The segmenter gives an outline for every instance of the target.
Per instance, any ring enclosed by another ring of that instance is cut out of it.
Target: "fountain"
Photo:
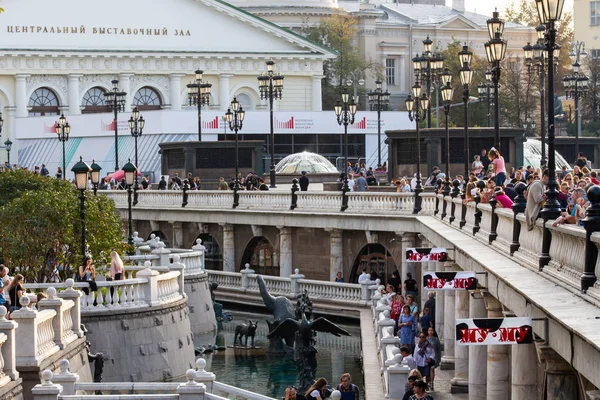
[[[533,166],[535,168],[539,168],[541,159],[541,141],[536,138],[528,138],[523,145],[523,164],[525,167],[529,165]],[[559,170],[565,165],[569,171],[572,167],[559,153],[555,151],[556,159],[556,169]],[[548,154],[548,147],[546,143],[546,154]]]
[[[278,177],[282,177],[284,181],[291,181],[292,178],[296,178],[300,175],[302,171],[306,171],[311,182],[329,182],[336,181],[339,176],[339,172],[335,166],[328,160],[324,157],[318,154],[305,151],[290,155],[281,160],[275,167],[275,171]]]

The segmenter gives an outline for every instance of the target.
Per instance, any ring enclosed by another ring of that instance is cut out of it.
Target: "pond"
[[[261,348],[254,350],[240,350],[229,348],[225,350],[203,355],[207,362],[206,370],[215,373],[217,381],[261,394],[277,398],[283,398],[286,386],[297,385],[296,367],[291,357],[280,355],[269,355],[265,354],[268,344],[266,319],[273,320],[270,314],[263,314],[232,311],[233,321],[224,324],[223,329],[216,334],[196,335],[194,339],[195,346],[199,347],[208,344],[215,343],[222,346],[231,346],[234,338],[235,326],[241,323],[248,323],[248,319],[259,320],[254,345]],[[316,377],[323,377],[334,387],[338,384],[341,374],[347,372],[351,374],[353,383],[357,384],[362,392],[364,385],[361,354],[360,327],[358,323],[353,325],[346,322],[337,324],[353,336],[345,337],[336,337],[327,333],[318,333],[316,337],[317,361],[318,365]]]

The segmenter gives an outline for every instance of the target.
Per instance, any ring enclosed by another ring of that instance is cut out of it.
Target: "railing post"
[[[173,256],[173,263],[169,265],[169,269],[172,271],[177,271],[181,272],[177,280],[178,281],[179,289],[179,293],[183,296],[185,297],[184,286],[184,276],[185,266],[184,264],[180,262],[180,256],[176,254],[174,255]]]
[[[160,266],[168,266],[170,263],[170,256],[171,252],[170,250],[165,248],[165,243],[161,241],[157,243],[156,248],[150,253],[155,254],[156,254],[160,256]]]
[[[136,251],[135,254],[137,255],[141,255],[141,252],[140,247],[143,246],[144,242],[144,240],[143,239],[139,237],[139,235],[137,231],[133,232],[133,240]]]
[[[62,395],[76,395],[76,384],[79,380],[79,375],[75,373],[70,372],[70,361],[64,359],[59,362],[59,367],[60,371],[58,374],[54,375],[53,380],[56,384],[60,384],[63,388]]]
[[[73,289],[74,281],[71,277],[64,282],[68,288],[58,293],[58,295],[61,299],[72,300],[74,304],[70,311],[73,325],[72,329],[75,334],[80,338],[84,336],[84,333],[81,328],[81,306],[80,299],[83,292]]]
[[[290,210],[294,210],[297,206],[297,196],[296,192],[299,190],[298,185],[298,179],[294,178],[292,181],[291,194],[291,203]]]
[[[196,240],[196,245],[192,246],[192,250],[197,251],[201,251],[201,268],[203,272],[206,270],[205,265],[205,260],[206,248],[202,243],[202,239],[197,238],[199,239]]]
[[[64,329],[62,316],[63,300],[56,297],[57,292],[55,288],[50,287],[45,291],[49,298],[43,299],[37,303],[37,308],[39,312],[46,309],[54,310],[56,312],[56,316],[52,319],[52,324],[54,332],[54,342],[58,345],[60,349],[65,349],[66,344],[63,340],[64,335],[63,334]]]
[[[208,393],[212,393],[213,389],[213,383],[216,378],[215,374],[211,372],[205,371],[206,362],[203,358],[199,358],[196,362],[196,368],[197,366],[195,381],[201,383],[205,385]]]
[[[410,373],[410,369],[406,363],[404,365],[402,364],[403,358],[399,353],[394,356],[395,365],[390,366],[387,368],[388,378],[388,386],[387,390],[388,398],[397,399],[401,398],[405,392],[405,388],[408,380],[408,374]]]
[[[159,272],[149,268],[145,269],[137,272],[137,278],[147,278],[147,283],[141,285],[144,293],[144,300],[149,306],[153,306],[158,304],[158,300],[157,279]]]
[[[243,290],[247,290],[249,285],[249,276],[250,274],[254,274],[255,272],[254,270],[250,269],[250,265],[251,264],[247,263],[245,265],[245,269],[241,271],[241,282],[242,288]]]
[[[13,380],[19,379],[19,373],[16,368],[16,336],[15,334],[18,323],[6,319],[7,310],[5,306],[0,306],[0,333],[4,333],[7,337],[6,342],[2,344],[0,349],[4,363],[3,372]]]
[[[517,195],[516,195],[512,209],[514,214],[513,219],[513,237],[512,242],[510,246],[510,252],[511,256],[519,249],[520,245],[519,241],[520,237],[521,224],[517,219],[517,215],[524,212],[526,208],[526,199],[524,195],[524,191],[526,188],[526,184],[520,182],[515,185],[514,189]]]
[[[452,202],[451,209],[451,215],[449,221],[451,224],[455,219],[455,208],[456,210],[455,204],[453,200],[459,195],[460,191],[459,186],[460,186],[460,182],[456,179],[452,182],[453,186],[453,189],[451,193]]]
[[[293,296],[293,298],[297,297],[300,292],[299,285],[300,287],[299,281],[300,279],[304,279],[305,277],[304,275],[300,273],[299,269],[295,269],[294,274],[290,275],[291,283],[291,296]]]
[[[177,387],[176,391],[179,396],[179,400],[201,400],[205,399],[206,388],[204,384],[198,383],[194,380],[196,376],[196,371],[192,369],[188,369],[186,373],[187,382],[182,384]]]
[[[477,189],[478,189],[475,196],[474,195],[475,207],[475,220],[473,230],[473,235],[474,235],[480,230],[480,226],[482,215],[482,211],[478,208],[478,204],[481,202],[481,198],[480,194],[483,189],[485,188],[485,183],[483,180],[479,180],[476,185],[477,185]]]
[[[495,212],[497,201],[494,196],[490,199],[489,203],[491,206],[491,224],[489,238],[489,243],[491,244],[497,237],[497,233],[496,231],[498,223],[498,217],[496,213]]]
[[[11,313],[11,318],[17,322],[19,327],[18,335],[16,337],[17,341],[16,346],[19,351],[16,357],[16,362],[18,367],[38,367],[43,360],[46,354],[39,354],[38,338],[40,334],[37,321],[38,311],[29,307],[30,301],[29,296],[23,295],[20,300],[22,308]],[[47,313],[52,311],[45,311]]]
[[[583,222],[586,232],[584,272],[581,276],[581,289],[583,293],[586,293],[588,288],[592,286],[596,282],[597,278],[595,274],[595,270],[598,254],[598,249],[594,243],[592,243],[591,238],[592,233],[597,232],[600,228],[600,186],[594,184],[587,192],[587,197],[591,204],[591,205],[587,210],[587,215]]]
[[[61,393],[63,389],[60,384],[56,384],[52,382],[53,377],[53,373],[49,370],[44,370],[42,373],[42,379],[41,384],[37,384],[31,391],[34,400],[58,400]]]
[[[372,282],[367,280],[360,283],[361,287],[361,300],[367,304],[370,302],[371,298],[371,290],[370,292],[369,287],[372,283]]]

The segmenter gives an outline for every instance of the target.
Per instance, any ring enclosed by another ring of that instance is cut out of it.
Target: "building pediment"
[[[478,25],[461,15],[457,15],[440,24],[438,28],[445,29],[468,30],[478,30],[482,29]]]
[[[62,0],[51,2],[44,0],[5,0],[3,6],[6,11],[0,18],[0,50],[95,52],[155,52],[221,54],[228,56],[232,53],[293,55],[302,54],[332,57],[333,53],[328,49],[303,38],[290,31],[220,0],[171,0],[167,2],[158,0],[105,0],[101,2],[91,2],[76,0]]]

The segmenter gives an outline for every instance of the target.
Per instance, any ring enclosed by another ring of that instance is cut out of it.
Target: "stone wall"
[[[184,286],[184,290],[188,298],[189,318],[191,327],[191,331],[194,334],[216,331],[217,327],[212,301],[210,294],[208,278],[205,273],[198,277],[185,277]]]
[[[103,352],[105,357],[103,381],[122,381],[145,382],[170,381],[184,375],[186,370],[195,366],[194,348],[186,297],[177,302],[161,307],[155,307],[151,310],[134,312],[125,310],[99,315],[81,317],[88,331],[87,336],[91,344],[92,352]]]

